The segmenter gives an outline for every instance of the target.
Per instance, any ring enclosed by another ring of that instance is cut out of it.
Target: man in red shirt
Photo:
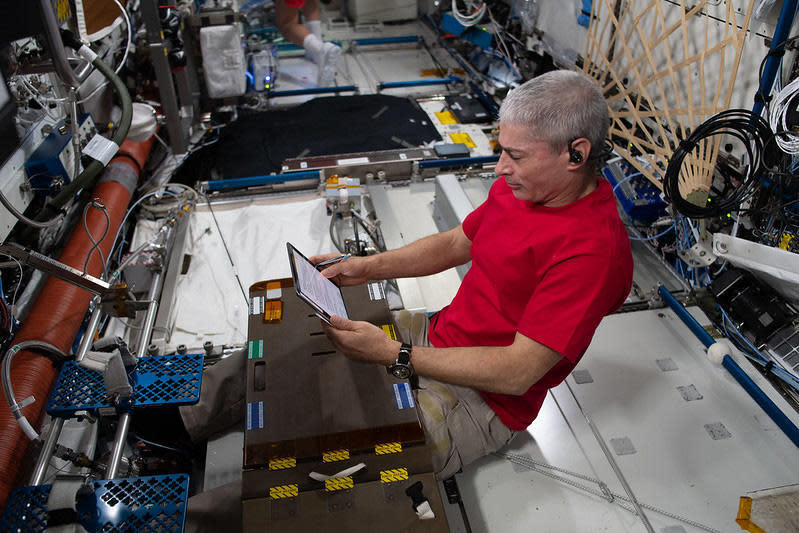
[[[434,453],[433,462],[438,478],[448,478],[466,464],[501,447],[535,419],[548,390],[563,381],[584,354],[601,319],[621,307],[631,288],[633,263],[627,233],[619,218],[610,184],[597,175],[596,163],[609,129],[607,103],[593,80],[575,71],[554,71],[532,79],[510,93],[501,106],[499,142],[503,150],[495,170],[498,177],[485,201],[456,228],[421,239],[402,248],[367,257],[356,257],[325,267],[323,274],[347,286],[371,280],[430,275],[472,261],[471,267],[451,304],[434,315],[412,347],[390,339],[375,325],[334,317],[326,332],[339,351],[353,359],[389,366],[399,377],[412,371],[422,377],[417,397],[421,418]],[[331,256],[318,256],[310,260],[317,262]]]

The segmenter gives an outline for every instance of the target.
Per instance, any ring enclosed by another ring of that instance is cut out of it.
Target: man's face
[[[573,178],[567,170],[569,159],[568,149],[555,154],[546,141],[532,139],[529,134],[529,130],[523,126],[503,123],[500,127],[499,142],[502,148],[500,159],[495,168],[496,175],[504,179],[517,199],[547,206],[562,205],[563,196],[571,184],[568,182]]]

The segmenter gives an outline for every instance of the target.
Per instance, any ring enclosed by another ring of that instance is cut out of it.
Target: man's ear
[[[591,149],[591,143],[587,138],[581,137],[580,138],[576,138],[570,141],[567,148],[569,153],[569,164],[571,168],[578,168],[585,164],[589,160]]]

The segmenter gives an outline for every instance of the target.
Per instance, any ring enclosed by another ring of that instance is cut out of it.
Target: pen
[[[337,257],[326,260],[316,264],[315,267],[318,269],[325,266],[338,262],[351,258],[351,254],[345,254]]]

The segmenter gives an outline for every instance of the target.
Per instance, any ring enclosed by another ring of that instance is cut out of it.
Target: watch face
[[[391,371],[392,375],[398,379],[405,379],[409,378],[411,374],[411,370],[408,366],[400,365],[395,365],[391,367]]]

